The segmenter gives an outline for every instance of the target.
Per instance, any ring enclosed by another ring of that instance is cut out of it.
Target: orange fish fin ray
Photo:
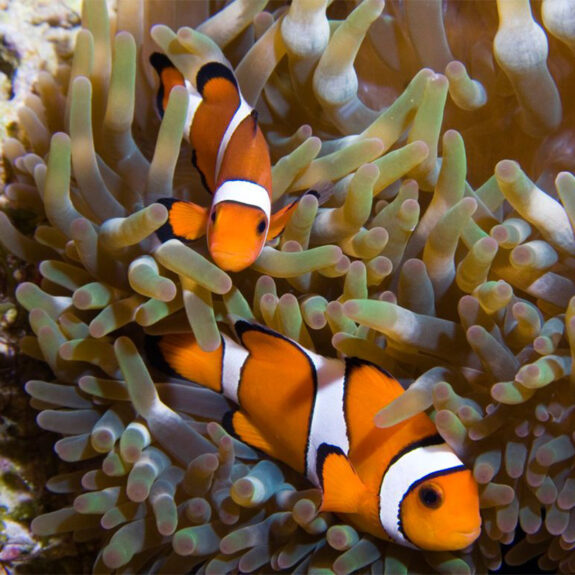
[[[197,239],[205,235],[208,221],[209,209],[193,203],[173,198],[161,198],[157,202],[167,207],[169,214],[168,221],[156,231],[158,238],[163,242],[175,238],[185,241],[189,241]]]
[[[159,85],[156,97],[156,106],[160,117],[163,117],[165,109],[167,106],[170,91],[176,86],[185,86],[185,80],[183,76],[168,58],[163,54],[155,51],[150,57],[150,62],[158,74],[159,80]]]
[[[166,374],[192,381],[207,388],[218,392],[222,392],[222,362],[224,351],[224,342],[213,352],[204,352],[191,334],[172,334],[164,336],[146,336],[146,356],[154,366]]]
[[[281,234],[294,212],[299,200],[299,198],[271,215],[267,236],[267,241],[270,241]]]
[[[320,480],[323,493],[323,497],[321,511],[331,511],[343,513],[357,513],[360,509],[366,490],[365,486],[347,457],[339,447],[323,443],[319,447],[317,453],[317,474]]]
[[[261,433],[245,413],[237,409],[235,409],[226,413],[222,422],[224,428],[231,434],[248,445],[260,450],[273,457],[281,460],[281,455],[267,439],[263,437]]]

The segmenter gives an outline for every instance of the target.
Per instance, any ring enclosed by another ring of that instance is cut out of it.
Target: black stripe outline
[[[380,483],[380,490],[387,473],[393,464],[399,460],[405,454],[417,448],[445,443],[444,439],[437,433],[436,434],[430,435],[409,444],[399,451],[390,461],[382,476]],[[403,531],[400,518],[401,502],[398,508],[398,514],[397,518],[398,522],[398,529],[404,536],[408,540]],[[381,508],[382,504],[381,497],[378,496],[378,515],[382,529],[385,531],[385,527],[381,523]]]
[[[307,353],[302,349],[292,340],[277,332],[263,326],[259,324],[251,323],[243,319],[239,319],[234,324],[234,329],[239,340],[243,347],[247,349],[243,341],[243,334],[252,331],[257,331],[285,341],[295,347],[299,353],[302,353],[307,360],[312,374],[313,398],[308,418],[307,431],[307,437],[304,455],[304,474],[308,477],[308,455],[310,448],[310,438],[312,418],[315,410],[318,387],[318,381],[317,372],[314,363]],[[241,368],[237,394],[238,400],[241,406],[240,397],[240,392],[244,378],[243,371],[252,353],[249,353]]]
[[[364,366],[370,366],[376,369],[381,373],[392,380],[397,381],[388,371],[374,363],[354,356],[344,358],[345,368],[343,386],[343,403],[342,407],[344,414],[344,419],[346,426],[346,434],[351,450],[351,436],[353,432],[350,425],[347,399],[349,391],[349,381],[354,369]]]
[[[415,545],[409,538],[404,530],[403,523],[401,517],[401,507],[406,496],[421,484],[434,478],[466,470],[468,469],[465,465],[461,465],[433,472],[413,482],[409,487],[402,497],[401,501],[398,508],[397,523],[398,530],[408,542],[415,546]]]
[[[238,83],[232,71],[222,63],[213,61],[206,64],[200,68],[196,76],[196,86],[199,93],[203,96],[204,90],[207,83],[212,79],[219,78],[223,78],[231,82],[239,93]]]
[[[149,59],[150,63],[157,73],[159,80],[159,87],[156,96],[156,107],[161,119],[164,115],[163,103],[164,95],[164,86],[161,77],[162,71],[167,68],[176,68],[166,55],[159,52],[155,52],[150,55]]]
[[[342,455],[347,459],[348,458],[344,451],[340,447],[330,444],[323,442],[318,448],[316,454],[316,473],[318,477],[322,491],[324,491],[323,469],[328,456],[331,454]]]

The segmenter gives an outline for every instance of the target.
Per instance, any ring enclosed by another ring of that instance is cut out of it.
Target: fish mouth
[[[240,271],[246,268],[253,263],[254,259],[247,258],[237,253],[211,249],[211,255],[215,263],[222,269],[226,271]]]
[[[479,536],[481,532],[481,528],[479,527],[469,531],[461,531],[457,532],[457,535],[462,537],[469,544],[476,540]]]

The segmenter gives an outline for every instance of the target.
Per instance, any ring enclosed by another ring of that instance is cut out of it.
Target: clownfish
[[[213,196],[211,207],[205,208],[190,202],[172,198],[163,198],[159,200],[169,210],[169,220],[156,232],[161,241],[176,238],[186,241],[196,239],[206,234],[209,252],[217,265],[225,271],[241,271],[253,263],[258,257],[266,242],[280,234],[292,214],[297,200],[271,215],[271,194],[272,186],[271,163],[268,147],[257,120],[257,113],[243,98],[233,72],[221,62],[210,62],[200,67],[196,77],[196,91],[164,54],[155,53],[149,58],[160,79],[157,100],[158,112],[162,115],[167,104],[170,91],[176,86],[185,86],[190,94],[190,103],[186,129],[192,148],[192,162],[199,172],[204,186]]]
[[[238,439],[285,463],[305,476],[322,491],[321,510],[339,513],[359,529],[382,539],[416,549],[453,551],[467,547],[479,536],[481,523],[477,485],[471,473],[438,433],[431,419],[423,412],[388,428],[376,428],[373,422],[376,413],[404,391],[400,383],[388,373],[370,362],[351,357],[343,360],[321,356],[276,332],[245,320],[239,320],[233,325],[240,344],[224,334],[217,351],[204,352],[191,335],[168,335],[148,338],[148,357],[159,369],[221,393],[237,406],[224,417],[223,426]]]

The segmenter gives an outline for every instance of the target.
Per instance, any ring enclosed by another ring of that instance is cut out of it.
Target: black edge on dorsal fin
[[[380,372],[392,380],[397,380],[389,371],[382,367],[368,360],[361,358],[353,356],[349,356],[345,358],[346,372],[350,371],[356,366],[368,365],[372,367]]]
[[[164,112],[163,105],[164,95],[164,86],[161,77],[162,71],[166,68],[174,67],[173,63],[163,53],[155,52],[150,55],[149,59],[150,63],[157,72],[159,80],[159,85],[156,97],[156,108],[160,118],[163,118]]]
[[[238,340],[242,343],[242,337],[244,333],[251,331],[259,331],[266,334],[290,341],[290,340],[281,334],[262,325],[257,323],[251,322],[248,320],[241,318],[234,322],[233,327],[235,333]]]
[[[196,77],[196,88],[202,97],[204,89],[209,80],[221,77],[226,79],[232,83],[237,89],[238,87],[237,81],[232,71],[225,65],[219,62],[209,62],[200,68]]]
[[[159,52],[155,52],[150,55],[149,60],[151,64],[159,75],[165,68],[170,67],[174,67],[173,63],[169,59],[166,55]]]

